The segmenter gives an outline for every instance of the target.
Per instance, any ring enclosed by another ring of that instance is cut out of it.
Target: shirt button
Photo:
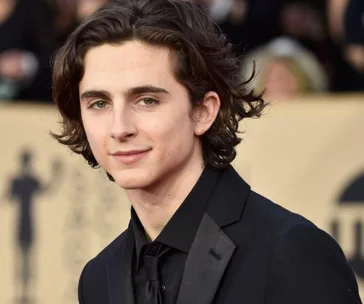
[[[164,291],[166,290],[166,287],[163,283],[161,286],[161,290]]]

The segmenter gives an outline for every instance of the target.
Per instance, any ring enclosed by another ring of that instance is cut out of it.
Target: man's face
[[[77,17],[80,22],[92,14],[109,1],[107,0],[78,0],[77,7]]]
[[[364,46],[362,45],[348,44],[344,47],[345,55],[350,64],[359,72],[364,73]]]
[[[268,63],[266,69],[266,73],[264,81],[264,86],[266,89],[265,96],[269,98],[276,99],[286,99],[293,98],[301,92],[298,76],[293,73],[284,62],[278,59],[274,59]]]
[[[82,120],[90,147],[98,163],[114,178],[116,183],[126,189],[141,189],[150,187],[162,182],[167,178],[186,172],[195,166],[203,164],[200,142],[195,133],[196,129],[196,124],[191,116],[191,107],[187,90],[174,77],[171,53],[167,48],[152,46],[136,41],[130,41],[118,46],[107,44],[90,49],[85,58],[85,74],[79,85],[80,99]]]

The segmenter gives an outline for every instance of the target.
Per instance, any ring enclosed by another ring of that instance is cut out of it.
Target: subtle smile
[[[140,150],[122,151],[118,151],[114,153],[111,154],[117,161],[122,163],[125,164],[131,164],[139,161],[145,157],[146,155],[151,149],[147,149],[149,150]]]

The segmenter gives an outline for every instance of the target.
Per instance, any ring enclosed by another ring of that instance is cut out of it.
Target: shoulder
[[[281,234],[293,227],[297,225],[302,225],[310,227],[315,227],[315,225],[307,219],[300,215],[292,212],[253,191],[249,185],[243,179],[234,168],[230,166],[225,171],[210,203],[208,212],[218,224],[228,222],[224,220],[220,221],[221,217],[233,218],[236,225],[232,225],[226,229],[236,243],[249,242],[264,246],[271,244]]]
[[[84,267],[81,273],[78,284],[78,295],[79,303],[82,304],[87,302],[89,298],[93,298],[94,303],[99,303],[107,294],[108,287],[107,284],[107,278],[106,265],[109,259],[115,256],[116,252],[120,249],[126,239],[127,229],[108,245],[96,256],[87,263]],[[99,302],[95,299],[99,299],[100,298]]]
[[[281,303],[321,303],[355,303],[359,299],[357,283],[354,275],[340,247],[334,239],[327,233],[302,216],[294,213],[276,204],[256,193],[252,192],[249,197],[246,207],[246,218],[256,222],[253,230],[259,231],[257,237],[267,239],[265,243],[267,252],[267,304],[271,299],[274,304],[276,300]]]
[[[333,255],[346,262],[344,254],[337,242],[327,233],[318,227],[313,223],[301,215],[294,213],[278,205],[264,197],[252,191],[247,203],[245,213],[245,221],[249,221],[253,232],[256,230],[260,237],[264,236],[268,238],[271,251],[277,259],[287,259],[291,260],[295,258],[299,259],[303,256],[306,261],[311,257],[317,257],[320,253],[322,258],[328,258]]]
[[[123,244],[126,238],[127,232],[127,230],[126,230],[117,237],[110,243],[99,253],[86,264],[85,268],[89,267],[88,266],[106,262],[107,260],[113,256],[116,252]]]
[[[123,244],[126,238],[127,230],[122,233],[108,245],[98,254],[93,258],[85,265],[82,271],[80,281],[86,277],[97,277],[97,274],[101,275],[105,268],[105,264],[108,260],[114,256],[117,251]]]
[[[230,182],[225,188],[237,194],[227,194],[231,197],[234,197],[242,208],[241,216],[235,223],[223,228],[238,248],[244,248],[240,252],[255,268],[255,272],[260,274],[260,278],[264,277],[265,287],[265,303],[295,303],[299,304],[308,303],[314,304],[329,303],[360,303],[356,279],[340,247],[333,238],[305,217],[290,211],[253,191],[235,175],[231,175]],[[221,197],[219,201],[224,201]]]
[[[286,298],[291,300],[299,298],[296,303],[360,303],[358,288],[355,276],[340,247],[332,237],[322,230],[312,225],[296,224],[283,231],[277,238],[270,255],[270,260],[267,271],[267,298],[282,300]]]
[[[255,192],[251,191],[246,203],[244,211],[244,220],[249,222],[256,227],[256,229],[264,231],[266,233],[273,234],[277,237],[287,232],[294,227],[305,227],[313,229],[313,230],[318,229],[313,223],[304,217],[296,213],[290,211]]]
[[[240,214],[239,221],[241,225],[247,228],[253,229],[257,232],[272,233],[279,233],[283,230],[288,229],[292,226],[299,224],[314,226],[314,224],[305,218],[286,209],[252,190],[250,186],[231,165],[225,169],[217,188],[214,194],[214,198],[209,205],[209,210],[213,210],[212,214],[214,218],[220,218],[220,212]]]

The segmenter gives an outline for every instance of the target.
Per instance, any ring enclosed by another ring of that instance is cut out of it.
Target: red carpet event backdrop
[[[59,116],[55,108],[51,106],[5,105],[0,108],[1,150],[0,175],[0,303],[69,304],[77,303],[77,286],[79,275],[85,263],[118,235],[128,224],[130,206],[124,192],[108,180],[103,171],[89,168],[82,158],[73,154],[50,137],[49,130],[57,131]],[[364,224],[364,96],[323,96],[283,103],[272,104],[261,119],[241,122],[244,140],[238,148],[238,155],[233,165],[251,185],[253,189],[288,209],[302,214],[333,236],[341,245],[358,279],[362,298],[364,294],[364,256],[363,252]]]

